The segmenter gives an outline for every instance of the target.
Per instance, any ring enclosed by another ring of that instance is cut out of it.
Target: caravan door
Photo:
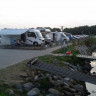
[[[36,34],[33,32],[27,32],[26,43],[29,45],[33,45],[33,42],[36,41]]]

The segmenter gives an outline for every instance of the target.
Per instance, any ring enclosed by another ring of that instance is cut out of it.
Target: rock
[[[60,82],[56,81],[55,82],[54,80],[53,85],[57,87],[58,86],[60,86]]]
[[[25,81],[30,81],[31,79],[32,78],[29,77],[25,78]]]
[[[22,93],[23,93],[23,89],[21,84],[19,83],[17,84],[15,84],[15,88]]]
[[[69,92],[64,90],[64,92],[66,95],[67,96],[74,96],[73,93]]]
[[[71,79],[69,78],[64,78],[64,80],[69,81]]]
[[[30,82],[27,83],[23,84],[24,89],[27,91],[28,91],[35,86]]]
[[[79,84],[75,85],[74,84],[75,90],[76,88],[79,92],[83,92],[83,86]]]
[[[37,82],[34,86],[34,87],[39,88],[40,86],[39,82],[38,84]]]
[[[51,75],[47,73],[46,76],[47,76]]]
[[[75,92],[77,93],[72,93],[77,96],[81,96],[83,94],[80,92]]]
[[[60,92],[58,90],[51,88],[47,91],[50,92],[52,94],[54,94],[56,96],[62,96]]]
[[[48,78],[50,83],[53,84],[54,84],[54,80],[52,80],[52,77],[50,77]]]
[[[38,79],[38,76],[36,76],[35,75],[34,80]]]
[[[37,96],[40,92],[41,91],[37,88],[34,88],[30,90],[27,94],[27,96]]]
[[[13,96],[14,92],[12,89],[9,89],[5,92],[9,95],[7,96]]]
[[[70,80],[70,81],[73,85],[77,85],[78,83],[74,80]]]
[[[64,89],[70,92],[75,93],[76,91],[76,89],[72,88],[71,88],[68,86],[63,86]]]
[[[46,94],[46,96],[54,96],[54,94]]]
[[[65,86],[69,86],[65,81],[64,84]]]
[[[64,84],[65,83],[61,80],[57,80],[57,81],[59,84],[59,85],[63,86]]]
[[[59,77],[54,75],[53,78],[55,80],[59,79],[57,78]]]

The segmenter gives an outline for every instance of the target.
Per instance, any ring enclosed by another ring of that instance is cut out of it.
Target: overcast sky
[[[9,28],[22,28],[27,27],[25,28],[32,27],[42,26],[57,27],[63,26],[68,27],[72,27],[86,25],[92,26],[90,25],[96,25],[96,0],[0,0],[0,28],[8,27]]]

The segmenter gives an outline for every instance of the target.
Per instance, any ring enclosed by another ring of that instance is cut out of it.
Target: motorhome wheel
[[[38,46],[38,42],[34,42],[33,44],[34,46]]]

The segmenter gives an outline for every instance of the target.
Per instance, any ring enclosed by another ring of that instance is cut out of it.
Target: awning
[[[26,32],[27,31],[29,30],[27,29],[4,29],[0,30],[0,35],[20,35]]]

